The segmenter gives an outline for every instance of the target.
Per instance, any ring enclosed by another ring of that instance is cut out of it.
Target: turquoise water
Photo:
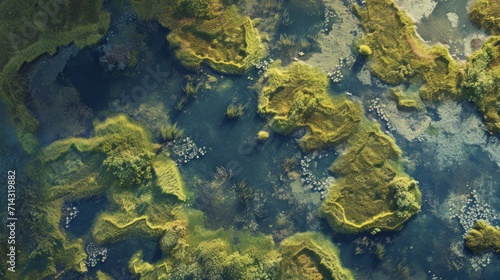
[[[210,219],[206,226],[242,229],[271,234],[278,215],[282,213],[290,217],[296,232],[311,230],[324,232],[341,250],[342,263],[356,272],[360,279],[494,279],[498,272],[499,256],[488,253],[474,257],[463,247],[462,236],[465,231],[458,218],[452,217],[455,205],[459,208],[468,204],[460,199],[475,190],[478,205],[488,204],[494,213],[500,208],[497,180],[500,176],[498,160],[486,147],[497,150],[497,137],[471,131],[468,138],[457,136],[464,134],[460,128],[461,120],[479,118],[476,108],[469,103],[458,104],[459,115],[439,115],[440,105],[433,105],[426,111],[436,128],[435,133],[428,130],[421,141],[409,141],[396,132],[391,132],[407,159],[408,173],[418,181],[424,198],[422,211],[397,232],[348,236],[333,234],[326,222],[316,214],[321,203],[320,192],[308,189],[301,185],[290,186],[291,180],[285,177],[283,164],[287,158],[297,163],[311,157],[310,171],[317,180],[325,180],[329,175],[326,170],[340,151],[328,150],[318,154],[303,154],[296,143],[303,131],[287,136],[271,133],[270,139],[264,143],[257,141],[257,131],[268,129],[267,121],[257,113],[257,93],[252,87],[260,75],[257,68],[242,76],[228,76],[213,72],[207,66],[196,72],[186,71],[176,62],[165,38],[168,31],[153,23],[138,22],[132,14],[115,12],[109,37],[94,47],[79,51],[73,46],[61,48],[55,57],[43,57],[24,69],[32,91],[30,109],[45,121],[40,124],[39,137],[43,146],[69,136],[91,136],[92,118],[102,119],[111,114],[124,113],[148,128],[160,142],[159,127],[168,122],[175,123],[184,130],[183,141],[191,141],[204,152],[188,162],[178,162],[189,191],[195,194],[187,202],[190,206],[204,211]],[[153,262],[161,257],[157,239],[133,239],[106,246],[108,252],[106,260],[89,269],[89,276],[101,269],[117,279],[135,278],[127,271],[128,259],[139,249],[143,249],[145,261]],[[233,172],[232,182],[247,182],[254,193],[254,200],[247,206],[232,202],[234,194],[230,188],[223,189],[229,202],[216,208],[208,202],[209,194],[203,191],[203,185],[212,180],[217,167],[222,167]],[[91,242],[89,231],[94,216],[107,206],[104,196],[66,204],[63,220],[74,207],[78,209],[78,215],[71,221],[67,233]],[[132,45],[138,49],[138,60],[135,66],[118,71],[108,71],[101,63],[102,47],[108,44]],[[332,94],[352,93],[355,99],[367,106],[372,99],[382,95],[385,88],[361,84],[357,78],[358,66],[345,72],[346,80],[330,88]],[[26,164],[26,160],[14,158],[22,153],[15,139],[15,133],[2,107],[2,127],[6,128],[2,134],[2,169]],[[192,79],[204,85],[211,75],[217,81],[209,83],[210,88],[201,87],[195,98],[190,99],[181,111],[175,108],[184,95],[183,88]],[[224,115],[228,104],[244,104],[246,113],[240,120],[230,120]],[[52,93],[66,87],[74,87],[80,95],[68,101],[56,99]],[[74,114],[60,115],[43,109],[42,102],[53,104],[64,104]],[[385,245],[385,256],[380,261],[374,254],[376,242]],[[252,213],[259,204],[263,205],[266,214],[257,218]],[[439,5],[429,22],[444,15]],[[479,271],[471,264],[481,258]],[[78,276],[68,274],[58,279],[74,279]],[[287,33],[296,25],[292,23],[284,28]],[[425,39],[438,40],[431,35],[421,34]],[[488,216],[495,225],[497,215]],[[457,8],[457,13],[462,17],[465,10]],[[368,117],[380,121],[374,114],[367,113]],[[307,178],[296,166],[301,178]],[[311,27],[298,31],[306,33]],[[446,117],[450,117],[452,121],[446,124]],[[173,145],[168,147],[174,156]],[[446,127],[457,127],[450,132]],[[290,15],[298,12],[291,8]],[[470,214],[471,219],[479,215]],[[139,36],[141,43],[136,45]]]

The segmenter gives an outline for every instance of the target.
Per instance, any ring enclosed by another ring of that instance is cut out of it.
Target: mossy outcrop
[[[483,220],[479,220],[470,231],[466,234],[465,239],[465,246],[475,253],[480,253],[490,249],[493,249],[496,253],[500,253],[500,228],[489,225],[487,221]]]
[[[37,228],[29,228],[37,231],[32,234],[31,244],[25,244],[27,249],[24,254],[19,254],[18,267],[15,278],[6,277],[9,279],[43,279],[61,273],[61,271],[72,270],[81,273],[87,272],[87,268],[84,263],[88,255],[84,252],[84,243],[81,239],[71,238],[62,230],[59,224],[61,220],[61,211],[64,201],[61,199],[54,200],[49,203],[44,203],[46,198],[42,196],[38,202],[33,208],[34,217],[29,218],[34,221],[32,225]]]
[[[281,62],[277,61],[269,66],[266,78],[261,78],[258,111],[269,118],[271,129],[282,134],[288,134],[300,128],[305,128],[308,132],[299,140],[299,144],[304,151],[318,150],[328,147],[335,147],[342,143],[347,145],[347,151],[336,160],[330,169],[337,178],[336,184],[332,185],[321,210],[336,232],[355,233],[376,229],[393,230],[400,228],[403,223],[420,210],[421,196],[416,183],[405,173],[401,163],[401,151],[390,137],[382,132],[379,126],[371,123],[363,117],[363,112],[358,104],[346,98],[329,96],[327,92],[328,78],[319,68],[313,68],[303,63],[294,63],[285,68],[279,66]]]
[[[0,99],[9,106],[12,121],[16,128],[19,140],[28,154],[35,154],[38,150],[38,141],[34,135],[38,126],[38,121],[28,109],[24,103],[28,96],[25,83],[17,73],[23,64],[31,62],[42,55],[47,53],[52,55],[56,53],[58,47],[68,45],[72,43],[81,48],[97,43],[107,31],[110,21],[110,14],[102,10],[102,0],[80,1],[75,0],[65,1],[58,0],[42,3],[36,0],[19,1],[9,0],[0,2],[0,30],[3,40],[0,46]]]
[[[420,110],[424,108],[424,105],[421,100],[418,94],[410,92],[406,92],[398,89],[390,89],[389,93],[389,97],[393,99],[396,102],[398,109],[403,110]]]
[[[341,97],[332,97],[327,94],[328,76],[318,68],[311,67],[304,63],[294,63],[286,68],[280,67],[280,61],[276,61],[268,67],[267,78],[263,78],[264,85],[259,94],[258,112],[270,118],[271,128],[277,132],[286,135],[300,128],[305,128],[308,132],[298,141],[301,148],[306,151],[330,147],[343,141],[352,135],[362,118],[362,110],[359,104]]]
[[[472,5],[469,12],[469,15],[472,21],[477,25],[485,29],[494,35],[500,35],[500,2],[496,0],[476,0]]]
[[[385,230],[394,230],[400,228],[404,222],[420,210],[421,194],[415,181],[405,174],[399,162],[401,151],[390,137],[382,133],[377,126],[373,126],[358,135],[356,139],[342,156],[333,163],[330,169],[336,176],[337,180],[331,187],[328,195],[322,206],[322,212],[336,231],[347,233],[355,233],[377,228]]]
[[[440,100],[459,97],[460,85],[463,78],[462,66],[451,57],[446,47],[439,45],[429,47],[416,35],[416,28],[411,18],[391,0],[367,0],[365,9],[355,4],[354,10],[360,20],[364,33],[362,43],[371,49],[372,53],[369,57],[369,66],[372,73],[385,82],[392,85],[397,85],[403,83],[417,83],[422,84],[420,94],[423,100]]]
[[[192,69],[198,69],[202,63],[206,63],[215,70],[227,74],[241,74],[245,72],[266,55],[266,51],[261,41],[257,30],[254,26],[254,21],[247,17],[242,15],[234,5],[226,7],[218,0],[200,0],[194,1],[178,0],[172,1],[167,5],[163,5],[157,0],[148,0],[142,1],[136,0],[132,2],[136,10],[142,18],[149,19],[154,18],[171,31],[167,38],[176,50],[176,56],[185,67]],[[159,12],[150,11],[147,5],[158,5]]]
[[[38,247],[33,249],[26,263],[36,262],[27,266],[25,279],[38,279],[61,273],[61,269],[85,272],[86,268],[83,262],[86,257],[81,239],[69,240],[59,224],[61,220],[61,210],[65,202],[87,198],[97,195],[106,195],[111,206],[104,212],[98,215],[92,229],[93,238],[99,243],[114,242],[126,239],[133,235],[145,237],[161,236],[170,230],[182,227],[182,212],[178,205],[177,197],[185,197],[183,190],[183,182],[175,163],[171,164],[166,155],[156,157],[154,152],[160,147],[152,142],[149,133],[140,126],[133,123],[122,114],[94,124],[95,134],[92,138],[69,138],[55,142],[43,149],[35,162],[30,168],[33,177],[38,179],[43,188],[38,207],[42,214],[37,218],[44,220],[36,223],[42,226],[36,235]],[[168,173],[176,179],[169,180],[159,177]],[[158,173],[152,171],[155,162],[159,164]],[[119,171],[109,167],[115,163]]]
[[[204,225],[205,220],[202,212],[195,210],[186,210],[186,227],[179,231],[167,231],[163,237],[161,243],[165,258],[154,264],[148,263],[141,260],[142,252],[137,252],[129,262],[129,269],[143,279],[175,279],[179,278],[234,279],[280,279],[280,271],[279,267],[281,259],[270,236],[254,235],[247,231],[223,230],[207,230]]]
[[[472,55],[468,60],[465,74],[464,89],[466,97],[477,104],[480,112],[482,113],[486,125],[486,129],[490,132],[500,133],[500,36],[493,36],[488,39],[480,50]]]
[[[354,279],[353,273],[348,269],[343,266],[339,257],[339,249],[320,233],[307,232],[305,233],[298,233],[284,240],[280,246],[280,251],[283,259],[282,264],[282,275],[283,279],[326,279],[347,280]]]

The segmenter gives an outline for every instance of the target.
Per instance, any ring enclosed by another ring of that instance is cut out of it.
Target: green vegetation
[[[475,253],[480,253],[487,250],[492,249],[497,253],[500,253],[500,228],[489,225],[487,221],[483,220],[478,220],[472,229],[466,234],[465,239],[465,246]]]
[[[65,202],[86,198],[96,195],[106,195],[111,205],[109,209],[98,216],[92,230],[93,237],[98,243],[113,242],[129,238],[131,234],[144,237],[159,236],[177,223],[180,210],[176,203],[186,199],[183,182],[175,163],[165,156],[155,156],[154,153],[159,147],[151,142],[151,137],[143,128],[130,122],[125,116],[119,115],[94,125],[95,135],[91,138],[69,138],[55,142],[43,149],[31,167],[30,173],[33,178],[37,178],[42,187],[39,197],[33,211],[34,226],[37,233],[32,235],[35,240],[33,247],[25,251],[29,257],[22,261],[26,268],[22,273],[24,279],[39,279],[60,274],[67,270],[85,272],[86,268],[83,262],[86,257],[82,240],[68,238],[60,225],[62,208]]]
[[[183,129],[178,128],[176,123],[174,124],[169,124],[164,127],[161,131],[161,133],[163,140],[168,141],[170,141],[178,139],[183,135],[184,131]]]
[[[360,106],[349,99],[328,96],[326,89],[328,81],[325,73],[318,69],[310,67],[302,63],[294,63],[286,68],[281,68],[277,61],[269,66],[267,79],[261,78],[262,87],[259,96],[259,112],[269,117],[271,129],[282,134],[287,134],[302,127],[307,129],[306,135],[299,139],[299,144],[304,151],[316,150],[344,143],[348,144],[348,150],[334,162],[330,168],[338,180],[331,187],[322,207],[322,211],[335,231],[353,233],[372,230],[376,228],[387,230],[396,230],[420,209],[421,197],[417,184],[404,173],[400,160],[401,152],[392,139],[381,131],[379,126],[368,122],[363,116]]]
[[[362,118],[362,112],[360,106],[352,101],[338,97],[332,98],[327,94],[328,76],[319,69],[311,67],[303,63],[294,63],[284,70],[280,65],[280,61],[276,61],[268,67],[268,77],[259,95],[258,111],[270,119],[271,129],[279,133],[286,135],[300,128],[306,128],[308,133],[299,140],[300,147],[306,151],[330,147],[341,142],[351,135]]]
[[[415,92],[415,94],[397,89],[390,89],[389,96],[393,99],[394,99],[399,109],[404,110],[420,110],[424,108],[424,106],[419,96]]]
[[[113,278],[106,273],[99,270],[96,274],[97,280],[113,280]]]
[[[244,112],[245,106],[241,104],[231,104],[227,107],[226,112],[226,117],[230,119],[237,119],[241,118],[244,114]]]
[[[283,279],[328,279],[345,280],[354,279],[352,272],[348,269],[342,266],[339,256],[339,249],[320,233],[307,232],[305,233],[298,233],[286,239],[281,243],[280,250],[283,259],[282,264],[282,273]]]
[[[0,45],[0,99],[8,105],[12,121],[16,128],[19,140],[28,154],[35,154],[38,150],[38,141],[34,135],[38,126],[38,122],[24,104],[28,94],[25,89],[25,83],[18,74],[22,65],[33,61],[37,58],[46,53],[54,55],[58,47],[68,45],[72,43],[81,48],[97,43],[107,31],[110,20],[110,15],[102,10],[102,0],[79,1],[75,0],[41,3],[36,0],[19,1],[8,0],[0,2],[0,33],[4,39]]]
[[[258,32],[254,27],[254,23],[251,19],[240,14],[236,6],[223,7],[222,3],[218,0],[198,0],[194,1],[182,0],[175,0],[167,5],[158,0],[133,0],[133,5],[141,18],[146,19],[156,19],[165,27],[172,30],[166,38],[176,50],[176,56],[185,67],[192,69],[198,69],[202,63],[206,63],[215,70],[229,74],[240,74],[245,72],[266,55],[265,47],[261,44]]]
[[[153,165],[154,171],[156,175],[158,185],[161,189],[163,193],[173,195],[177,197],[181,201],[186,201],[186,195],[184,189],[184,184],[180,173],[174,161],[164,156],[158,156],[153,160]]]
[[[369,66],[372,73],[385,82],[394,85],[405,83],[421,84],[420,95],[423,100],[442,100],[446,98],[456,99],[460,93],[460,86],[463,77],[462,68],[450,55],[446,47],[439,46],[428,47],[416,34],[416,28],[411,18],[391,0],[371,0],[366,2],[366,8],[355,5],[354,10],[360,20],[364,33],[362,43],[370,48],[373,52],[369,57]]]
[[[465,73],[464,90],[466,97],[478,105],[479,110],[483,115],[487,130],[492,133],[495,132],[500,132],[500,55],[500,36],[493,36],[488,39],[480,50],[469,57]]]
[[[271,237],[259,234],[254,236],[247,231],[223,230],[207,230],[204,226],[205,220],[203,214],[199,211],[186,209],[184,217],[178,225],[165,233],[162,239],[162,246],[165,258],[153,264],[142,261],[142,252],[137,252],[130,261],[129,266],[130,270],[144,279],[162,279],[166,278],[177,279],[200,279],[204,278],[211,279],[280,279],[280,256],[274,248],[274,244]],[[233,240],[240,240],[236,244]]]
[[[67,270],[71,270],[82,273],[88,272],[84,262],[87,256],[84,250],[84,242],[80,239],[72,238],[63,231],[59,224],[61,220],[61,208],[64,202],[62,199],[51,200],[48,204],[45,196],[42,197],[38,197],[35,205],[29,205],[32,209],[29,221],[25,221],[25,226],[30,228],[33,232],[29,244],[23,244],[24,253],[18,260],[15,277],[6,279],[23,279],[32,280],[47,278]]]
[[[356,233],[377,228],[384,230],[394,230],[400,228],[404,222],[420,210],[421,195],[416,182],[412,180],[402,170],[399,160],[401,152],[390,137],[382,133],[378,127],[372,126],[362,132],[343,155],[333,163],[330,169],[338,179],[331,187],[328,195],[322,207],[322,211],[335,231],[347,233]]]
[[[360,45],[358,50],[361,55],[366,56],[367,56],[372,54],[372,52],[371,48],[367,45],[361,44],[363,45]]]
[[[500,35],[500,3],[496,0],[476,0],[472,5],[469,12],[470,17],[472,21],[477,25],[487,30],[494,35]]]
[[[270,136],[269,132],[262,130],[257,133],[257,138],[259,141],[263,141],[267,140]]]

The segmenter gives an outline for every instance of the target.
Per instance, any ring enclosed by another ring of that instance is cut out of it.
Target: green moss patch
[[[362,118],[362,111],[358,103],[339,97],[330,97],[327,92],[328,76],[319,69],[311,67],[303,63],[294,63],[285,69],[280,66],[280,60],[270,65],[267,72],[268,76],[260,93],[258,109],[261,114],[269,117],[272,130],[286,135],[300,128],[306,128],[308,133],[299,140],[300,147],[306,151],[330,147],[341,142],[351,135]]]
[[[387,230],[396,230],[408,219],[420,210],[421,195],[416,182],[403,172],[399,160],[401,152],[390,137],[384,134],[376,127],[370,127],[360,134],[344,154],[331,165],[330,170],[337,176],[337,180],[331,187],[328,195],[322,207],[322,212],[336,231],[347,233],[355,233],[377,228]]]
[[[462,78],[462,67],[450,55],[447,49],[443,46],[428,47],[416,34],[416,28],[410,17],[391,0],[370,0],[366,2],[366,8],[362,8],[357,5],[354,6],[355,12],[360,20],[364,33],[362,42],[371,49],[372,53],[369,57],[369,66],[372,73],[385,82],[394,85],[413,82],[423,82],[420,92],[421,98],[425,100],[442,100],[446,98],[457,98],[460,92],[460,85]]]
[[[465,246],[475,253],[480,253],[487,250],[492,249],[497,253],[500,253],[500,230],[498,227],[494,227],[490,225],[485,220],[479,220],[470,231],[466,234],[465,239]]]
[[[258,111],[269,118],[271,129],[282,134],[288,134],[300,128],[305,128],[308,132],[299,140],[299,144],[304,151],[318,150],[328,147],[334,147],[341,143],[347,144],[348,150],[334,162],[330,169],[338,179],[331,187],[321,210],[336,232],[354,233],[376,229],[394,230],[400,228],[403,223],[420,210],[421,196],[416,183],[404,171],[400,162],[401,151],[392,138],[383,133],[378,125],[369,122],[363,117],[362,110],[358,104],[346,98],[328,96],[327,92],[328,78],[320,69],[311,67],[303,63],[294,63],[285,68],[280,66],[281,62],[277,61],[269,66],[266,78],[261,78]]]
[[[157,0],[150,0],[142,1],[136,0],[132,2],[136,10],[142,18],[158,20],[162,25],[171,30],[167,38],[176,50],[176,56],[185,67],[192,69],[198,69],[202,63],[206,63],[216,71],[229,74],[241,74],[247,71],[266,55],[265,48],[261,43],[258,31],[254,27],[254,22],[249,18],[241,14],[236,6],[223,7],[222,3],[218,0],[199,0],[195,1],[179,0],[172,1],[169,5],[163,5]],[[157,6],[156,12],[147,7]]]
[[[16,128],[19,139],[25,150],[30,154],[35,154],[38,150],[38,141],[34,135],[38,126],[38,122],[24,104],[27,94],[24,83],[18,76],[18,72],[23,64],[31,62],[42,55],[48,53],[52,55],[57,51],[57,47],[68,45],[72,43],[81,48],[97,43],[107,31],[110,21],[110,15],[102,10],[102,0],[82,1],[73,0],[67,1],[53,1],[42,3],[36,0],[19,1],[7,0],[0,3],[0,33],[3,39],[0,45],[0,97],[9,107],[12,121]]]
[[[469,12],[469,15],[472,21],[477,25],[487,30],[492,34],[496,35],[500,35],[500,2],[496,0],[476,0],[472,5]]]
[[[296,234],[286,239],[281,243],[280,250],[283,256],[282,271],[283,269],[283,279],[330,279],[345,280],[354,279],[353,273],[348,269],[343,266],[339,257],[339,249],[320,233],[307,232]]]
[[[500,36],[493,36],[486,41],[482,48],[468,59],[465,75],[464,90],[467,97],[478,105],[479,110],[483,115],[487,130],[491,132],[500,132]]]

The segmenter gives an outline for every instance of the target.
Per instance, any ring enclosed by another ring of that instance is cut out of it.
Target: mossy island
[[[299,140],[299,144],[304,151],[320,150],[329,147],[335,147],[341,144],[346,144],[348,148],[330,167],[330,171],[337,177],[337,181],[331,186],[321,210],[334,230],[343,233],[354,233],[370,231],[376,228],[387,230],[399,229],[405,221],[420,211],[421,195],[417,183],[406,174],[401,163],[401,151],[392,138],[384,134],[378,125],[371,123],[365,119],[359,104],[344,97],[332,97],[327,93],[328,77],[321,70],[302,63],[294,63],[284,68],[279,60],[270,65],[267,78],[263,78],[259,94],[259,112],[268,118],[271,129],[279,133],[287,135],[299,129],[306,129],[306,134]]]
[[[496,253],[500,253],[500,228],[489,225],[487,221],[483,220],[478,220],[475,224],[473,228],[468,232],[465,237],[465,246],[469,249],[474,253],[478,254],[483,252],[487,250],[493,249]]]
[[[196,1],[176,0],[168,4],[158,0],[133,0],[133,5],[140,16],[144,19],[155,19],[171,31],[167,38],[170,43],[176,50],[176,56],[183,65],[190,69],[199,69],[201,64],[205,63],[217,71],[226,74],[242,74],[247,71],[263,58],[267,52],[261,40],[254,21],[247,17],[242,15],[236,6],[232,5],[225,6],[220,0],[204,0]]]

